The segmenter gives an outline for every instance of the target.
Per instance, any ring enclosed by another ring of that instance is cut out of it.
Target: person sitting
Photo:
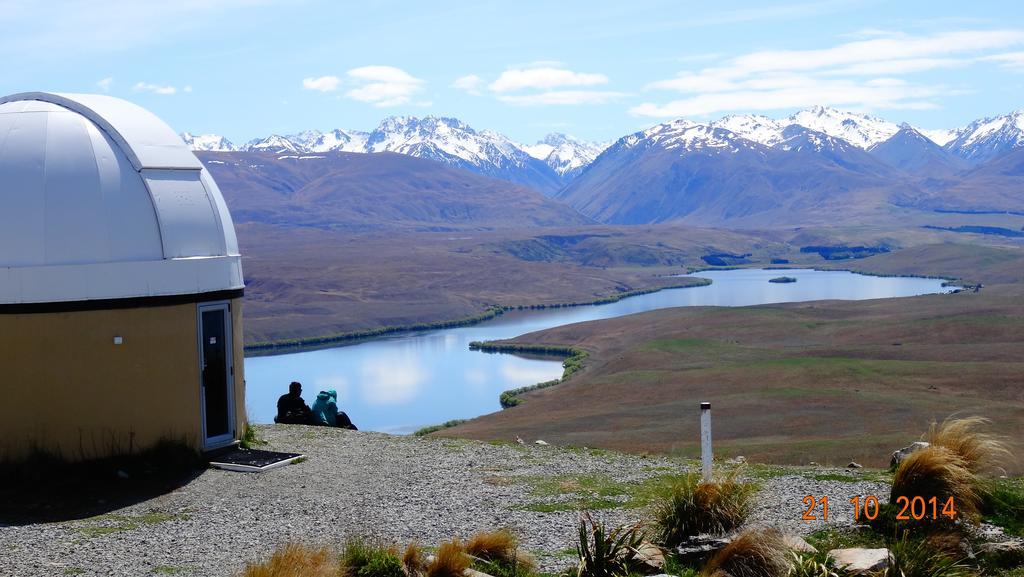
[[[335,426],[337,417],[337,394],[335,390],[329,390],[327,391],[321,391],[317,396],[312,406],[312,423],[317,425],[330,426]]]
[[[312,421],[312,412],[310,408],[301,397],[302,388],[300,382],[292,382],[289,386],[289,392],[278,399],[277,406],[277,414],[274,419],[276,423],[287,424],[310,424]]]
[[[337,395],[336,390],[320,391],[312,407],[312,414],[313,424],[357,430],[345,412],[337,410]]]

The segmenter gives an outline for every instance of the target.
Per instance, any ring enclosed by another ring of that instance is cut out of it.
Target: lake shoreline
[[[353,345],[374,340],[381,337],[416,333],[434,330],[472,326],[497,318],[507,312],[596,306],[613,303],[632,297],[669,290],[701,287],[713,284],[710,279],[696,278],[694,283],[631,290],[585,302],[523,305],[493,305],[479,314],[461,318],[409,325],[396,325],[316,337],[305,337],[253,343],[245,345],[244,350],[247,358],[261,356],[270,356],[302,352]]]

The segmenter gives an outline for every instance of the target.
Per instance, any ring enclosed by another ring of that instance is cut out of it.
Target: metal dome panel
[[[40,303],[184,294],[243,288],[236,236],[228,210],[213,180],[173,130],[149,112],[133,104],[109,96],[27,93],[0,98],[0,304]]]

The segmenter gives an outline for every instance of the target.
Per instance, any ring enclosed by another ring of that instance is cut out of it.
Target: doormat
[[[261,472],[291,464],[302,458],[302,454],[238,448],[233,448],[223,452],[214,454],[210,456],[209,466],[225,470],[241,472]]]

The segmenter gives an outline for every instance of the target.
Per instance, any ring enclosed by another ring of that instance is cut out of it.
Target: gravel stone
[[[248,562],[264,560],[277,546],[294,541],[340,545],[346,538],[359,536],[433,545],[456,536],[465,538],[480,530],[508,527],[519,535],[525,548],[537,556],[541,570],[557,571],[571,565],[578,515],[574,510],[547,513],[524,510],[523,505],[547,500],[532,494],[527,480],[542,477],[604,475],[621,482],[636,483],[667,472],[689,470],[687,465],[665,458],[527,444],[493,444],[455,439],[412,437],[294,425],[258,426],[259,434],[268,441],[265,449],[304,453],[307,461],[259,474],[239,473],[210,469],[177,490],[96,518],[44,524],[0,526],[0,575],[45,576],[66,574],[112,577],[164,574],[207,576],[236,576]],[[763,480],[750,522],[773,526],[795,534],[805,534],[830,525],[850,525],[853,509],[846,500],[854,495],[888,496],[886,484],[851,478],[850,482],[817,480],[797,474]],[[805,495],[828,496],[832,504],[828,521],[801,522]],[[613,525],[638,523],[645,512],[635,509],[604,509],[592,512],[597,519]]]

